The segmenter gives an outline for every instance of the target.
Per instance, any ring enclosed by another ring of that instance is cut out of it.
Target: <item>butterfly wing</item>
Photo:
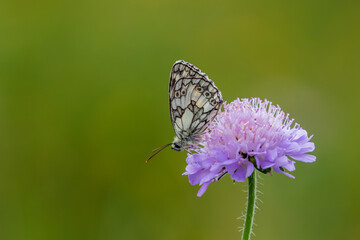
[[[221,93],[215,85],[213,81],[209,79],[205,73],[191,64],[181,60],[176,62],[171,69],[169,87],[169,103],[171,120],[176,134],[178,138],[182,139],[186,137],[194,138],[202,135],[207,128],[208,124],[212,121],[217,114],[223,102]]]

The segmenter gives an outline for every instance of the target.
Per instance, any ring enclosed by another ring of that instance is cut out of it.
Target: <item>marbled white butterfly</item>
[[[220,90],[215,85],[213,81],[209,79],[207,75],[193,65],[182,60],[180,60],[175,62],[170,72],[169,91],[169,104],[171,121],[176,134],[173,142],[153,150],[154,154],[145,162],[147,162],[154,156],[169,145],[171,145],[172,150],[181,151],[199,143],[208,126],[213,120],[220,109],[223,102]]]

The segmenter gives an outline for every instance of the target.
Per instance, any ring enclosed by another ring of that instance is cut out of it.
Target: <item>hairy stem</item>
[[[248,200],[246,214],[242,238],[242,240],[249,240],[252,232],[252,227],[254,218],[256,203],[256,171],[254,171],[252,175],[248,178],[249,189],[248,190]]]

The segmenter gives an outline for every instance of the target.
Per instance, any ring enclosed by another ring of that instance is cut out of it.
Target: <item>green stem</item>
[[[249,240],[252,232],[252,227],[254,218],[256,203],[256,175],[255,170],[252,175],[248,178],[249,187],[248,194],[248,202],[247,206],[246,215],[243,232],[242,239],[243,240]]]

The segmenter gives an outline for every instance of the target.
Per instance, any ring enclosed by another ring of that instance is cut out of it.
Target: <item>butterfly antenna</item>
[[[163,145],[163,146],[161,146],[151,151],[154,152],[160,149],[161,148],[168,146],[169,144]],[[171,143],[170,143],[171,144]]]
[[[147,164],[151,158],[152,158],[160,152],[167,147],[173,143],[168,143],[170,144],[167,144],[158,148],[155,149],[151,152],[155,152],[154,154],[149,157],[146,161]]]

